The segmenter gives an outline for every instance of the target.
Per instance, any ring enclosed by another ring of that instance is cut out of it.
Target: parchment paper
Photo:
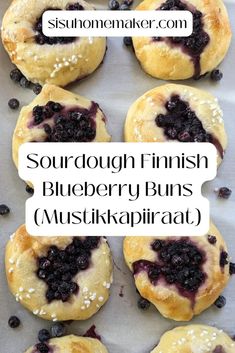
[[[38,329],[50,327],[51,324],[34,316],[16,302],[7,287],[4,269],[4,247],[9,237],[20,224],[24,223],[24,205],[28,195],[25,191],[25,184],[19,179],[11,157],[11,139],[18,113],[10,110],[6,104],[11,97],[19,98],[22,106],[29,103],[34,97],[34,92],[17,87],[8,77],[12,66],[4,49],[0,45],[0,149],[1,153],[0,162],[0,203],[6,203],[11,209],[11,213],[5,217],[0,217],[0,353],[23,353],[26,348],[36,343]],[[84,322],[75,322],[68,326],[68,333],[82,334],[93,324],[97,325],[97,330],[100,334],[110,353],[148,353],[156,344],[164,331],[181,324],[163,318],[152,306],[148,312],[143,312],[138,309],[136,304],[138,297],[135,290],[132,277],[124,263],[122,253],[122,238],[109,237],[109,240],[115,264],[114,269],[114,283],[111,290],[111,297],[107,304],[92,318]],[[146,91],[165,82],[150,77],[142,71],[131,50],[123,46],[122,38],[108,39],[108,50],[103,64],[94,74],[78,83],[69,86],[68,89],[98,102],[108,117],[108,128],[112,136],[113,141],[123,141],[123,125],[128,108],[132,102]],[[211,216],[227,241],[230,253],[235,261],[235,245],[234,241],[235,227],[235,133],[234,127],[235,101],[235,44],[234,40],[229,52],[221,67],[225,77],[220,83],[214,84],[207,78],[196,81],[191,80],[178,82],[207,90],[218,97],[224,113],[225,123],[229,138],[229,146],[223,163],[215,180],[204,185],[203,192],[211,201]],[[224,293],[227,299],[227,304],[222,310],[212,307],[199,316],[193,319],[191,323],[202,323],[216,326],[225,330],[230,334],[235,334],[235,278],[233,278]],[[229,186],[234,190],[230,200],[218,200],[213,190],[220,186]],[[20,328],[16,330],[10,329],[7,324],[10,315],[18,315],[23,323]],[[235,25],[235,0],[227,0],[226,3],[234,31]],[[11,2],[0,0],[0,18]],[[97,8],[107,8],[107,2],[101,0],[95,4]]]

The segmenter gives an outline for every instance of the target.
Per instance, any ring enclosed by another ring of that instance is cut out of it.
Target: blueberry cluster
[[[98,246],[100,238],[98,237],[86,237],[83,241],[79,237],[75,237],[72,242],[64,249],[60,249],[55,246],[51,246],[48,251],[47,255],[38,259],[38,265],[37,276],[47,284],[48,288],[46,292],[46,297],[49,303],[55,300],[61,300],[64,302],[68,301],[71,295],[77,293],[79,289],[78,284],[72,281],[78,272],[86,270],[89,266],[90,263],[91,251]]]
[[[109,0],[108,5],[109,9],[112,10],[122,10],[120,11],[127,10],[131,10],[130,8],[132,5],[133,4],[133,0],[123,0],[120,5],[119,0]]]
[[[165,106],[167,110],[167,114],[160,114],[156,117],[155,121],[158,127],[163,128],[165,134],[168,138],[173,140],[177,140],[181,142],[212,142],[213,140],[212,135],[208,134],[203,127],[201,122],[196,115],[194,111],[191,110],[188,103],[180,99],[179,95],[173,95],[169,101],[168,100]]]
[[[186,53],[191,56],[194,64],[195,70],[194,77],[197,78],[200,76],[200,55],[209,42],[210,40],[209,35],[204,31],[203,26],[203,14],[199,11],[193,8],[191,8],[184,3],[179,0],[168,0],[162,4],[158,10],[187,10],[191,12],[193,16],[193,31],[191,35],[187,37],[171,37],[166,40],[173,46],[181,46]],[[160,41],[164,39],[160,37],[153,37],[153,41]]]
[[[182,45],[187,52],[192,56],[199,55],[203,52],[204,49],[209,42],[209,36],[203,29],[203,22],[202,18],[203,16],[201,12],[197,10],[191,9],[184,3],[179,0],[168,0],[160,6],[160,10],[187,10],[191,12],[193,16],[193,31],[191,35],[187,37],[171,37],[170,40],[173,44]]]
[[[42,123],[43,121],[48,119],[52,117],[55,113],[58,113],[62,111],[63,107],[60,103],[50,101],[44,106],[40,106],[38,105],[33,108],[33,113],[32,111],[33,117],[33,121],[34,125],[38,125]]]
[[[43,13],[37,20],[34,26],[34,30],[37,34],[35,36],[35,40],[37,44],[42,45],[46,44],[50,45],[61,44],[68,44],[74,42],[76,39],[76,37],[48,37],[43,34],[42,29],[42,21]],[[77,2],[76,3],[70,4],[69,3],[65,10],[84,10],[84,7]],[[49,8],[44,11],[53,10],[61,10],[57,8]]]
[[[204,254],[193,244],[187,239],[172,241],[165,241],[157,239],[151,244],[151,248],[158,253],[158,262],[153,262],[145,260],[140,260],[134,263],[133,268],[135,274],[143,270],[147,271],[151,283],[156,284],[160,277],[164,277],[165,281],[169,284],[176,284],[180,290],[188,292],[195,293],[204,281],[206,276],[202,270],[202,265],[205,260]]]
[[[47,136],[45,142],[90,142],[95,139],[96,133],[96,126],[95,122],[92,117],[97,109],[97,105],[93,110],[82,109],[76,108],[65,111],[64,107],[59,103],[50,101],[44,106],[35,106],[33,110],[33,125],[39,125],[43,122],[50,118],[54,117],[54,122],[52,126],[47,123],[43,125],[44,130]]]

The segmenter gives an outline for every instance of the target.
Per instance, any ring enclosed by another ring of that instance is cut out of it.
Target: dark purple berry
[[[216,69],[212,71],[210,75],[211,80],[216,82],[220,81],[223,77],[223,73],[218,69]]]
[[[0,215],[6,215],[10,213],[10,209],[7,205],[3,204],[1,204],[0,207]]]
[[[20,104],[18,100],[14,98],[11,98],[8,102],[8,106],[13,110],[14,110],[18,109]]]
[[[26,192],[30,194],[31,195],[35,194],[34,193],[34,189],[28,185],[26,185]]]
[[[234,275],[235,273],[235,263],[230,262],[229,267],[229,271],[230,275]]]
[[[63,323],[58,322],[58,323],[53,324],[51,328],[51,336],[54,337],[60,337],[64,336],[66,331],[65,326]]]
[[[220,189],[219,187],[218,193],[218,197],[220,198],[227,199],[231,196],[232,192],[232,190],[227,187],[221,187]]]
[[[34,84],[33,87],[33,92],[37,95],[39,95],[40,94],[42,90],[42,86],[39,84]]]
[[[119,6],[119,2],[116,0],[110,0],[108,4],[110,10],[118,10],[120,5]]]
[[[163,241],[162,241],[158,239],[156,239],[151,245],[151,246],[154,251],[158,251],[162,248],[163,244]]]
[[[11,316],[8,321],[8,324],[10,328],[16,328],[20,326],[20,320],[19,318],[15,316]]]
[[[224,307],[226,304],[226,298],[223,296],[219,296],[215,302],[214,303],[215,306],[220,309]]]
[[[228,253],[225,251],[221,251],[220,258],[220,266],[223,267],[229,263],[228,258]]]
[[[216,244],[217,240],[216,236],[210,235],[208,235],[208,242],[213,245]]]
[[[145,310],[149,309],[150,305],[150,302],[146,299],[142,297],[140,297],[137,304],[138,304],[138,308],[142,309],[140,310]]]
[[[130,10],[129,6],[125,3],[122,3],[119,8],[119,10],[123,11]]]
[[[37,350],[37,352],[42,353],[48,353],[49,351],[49,346],[48,348],[47,344],[43,343],[39,343],[35,345],[35,346]]]
[[[10,77],[12,81],[16,83],[20,82],[20,81],[23,76],[20,70],[16,68],[17,69],[13,69],[10,73]]]
[[[44,342],[48,341],[51,337],[50,336],[50,332],[46,329],[41,329],[38,334],[38,339],[40,342]]]
[[[123,39],[123,43],[127,46],[132,46],[133,45],[132,38],[133,37],[124,37]]]
[[[123,3],[130,7],[133,3],[135,1],[133,0],[124,0]]]
[[[23,88],[29,88],[31,84],[31,82],[30,81],[26,79],[27,78],[23,76],[20,81],[20,86]]]

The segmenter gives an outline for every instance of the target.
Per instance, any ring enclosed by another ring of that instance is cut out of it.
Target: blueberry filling
[[[38,352],[41,353],[48,353],[50,350],[47,344],[45,343],[39,343],[35,345],[36,351],[36,353]]]
[[[90,142],[95,139],[96,135],[96,125],[94,118],[98,109],[98,104],[92,102],[90,109],[81,108],[77,106],[78,107],[72,107],[67,109],[59,103],[50,101],[44,106],[35,106],[32,113],[33,117],[32,123],[30,123],[29,127],[34,126],[38,126],[44,129],[46,135],[45,142]],[[53,122],[51,125],[51,118]]]
[[[59,10],[57,11],[61,10],[57,8],[47,8],[41,15],[37,20],[34,26],[34,31],[36,32],[35,39],[36,43],[40,45],[49,44],[47,45],[64,44],[68,44],[73,42],[76,41],[76,37],[48,37],[43,34],[42,29],[42,20],[43,14],[45,11],[52,10]],[[77,2],[76,3],[67,5],[66,10],[84,10],[84,7]]]
[[[91,251],[98,247],[100,237],[87,237],[83,240],[77,237],[64,249],[60,249],[56,246],[51,246],[48,250],[47,255],[42,257],[38,258],[38,265],[37,274],[38,278],[44,281],[47,285],[46,297],[49,303],[55,300],[61,300],[64,302],[68,301],[73,294],[77,294],[79,290],[79,286],[73,280],[78,272],[86,270],[90,266]]]
[[[226,352],[222,346],[221,345],[217,345],[213,351],[212,353],[226,353]]]
[[[177,140],[181,142],[209,142],[214,144],[222,159],[224,153],[223,149],[218,140],[210,134],[206,132],[201,122],[193,110],[190,108],[189,103],[180,99],[179,95],[173,94],[170,99],[166,102],[165,107],[167,111],[166,114],[158,114],[155,120],[157,126],[163,128],[165,136],[169,139],[173,140]]]
[[[224,267],[229,263],[228,258],[228,253],[225,251],[221,251],[220,258],[220,266],[223,268]]]
[[[176,240],[155,240],[151,245],[151,249],[158,253],[158,259],[154,262],[146,260],[141,260],[134,262],[133,267],[134,276],[135,275],[142,271],[146,271],[152,284],[155,285],[164,278],[166,283],[175,285],[183,296],[192,297],[204,282],[206,278],[206,274],[203,272],[202,267],[205,261],[205,254],[200,250],[187,238],[184,239]]]
[[[172,46],[177,47],[181,47],[184,52],[191,57],[191,59],[194,65],[194,77],[197,78],[200,76],[201,67],[200,69],[200,56],[204,49],[210,41],[209,35],[204,31],[203,26],[203,14],[199,11],[192,7],[192,5],[188,5],[184,3],[179,0],[168,0],[162,4],[158,10],[166,10],[164,11],[173,10],[187,10],[191,12],[193,16],[193,30],[192,34],[188,37],[173,37],[167,38],[157,37],[153,37],[153,41],[160,41],[164,40]]]

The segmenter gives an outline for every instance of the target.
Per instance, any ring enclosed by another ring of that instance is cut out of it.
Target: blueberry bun
[[[17,301],[34,314],[44,319],[53,321],[80,320],[84,320],[94,315],[105,303],[108,299],[110,286],[112,281],[112,262],[110,249],[105,238],[101,237],[35,237],[28,234],[24,225],[22,225],[16,231],[9,241],[6,248],[5,259],[6,274],[9,288]]]
[[[223,331],[216,328],[205,325],[187,325],[189,326],[178,327],[166,332],[161,338],[159,344],[150,352],[153,353],[207,353],[235,353],[235,342],[225,333]]]
[[[42,84],[49,83],[64,86],[69,83],[87,76],[93,72],[101,63],[104,57],[106,50],[106,39],[99,37],[46,37],[42,32],[42,16],[45,11],[50,9],[61,10],[95,10],[92,6],[83,0],[48,0],[44,1],[32,0],[13,0],[3,19],[2,28],[2,38],[3,44],[12,62],[17,66],[27,79],[33,82]]]
[[[228,50],[231,39],[231,32],[229,20],[226,8],[222,0],[189,0],[185,1],[181,0],[144,0],[137,8],[137,10],[163,10],[167,11],[174,10],[187,10],[191,12],[193,16],[193,33],[188,37],[171,37],[167,38],[161,37],[133,37],[133,43],[136,56],[142,67],[146,72],[154,77],[166,80],[174,80],[187,79],[192,77],[197,78],[216,68],[224,58]]]
[[[80,337],[73,335],[66,336],[52,339],[44,343],[40,343],[33,346],[26,350],[25,353],[51,353],[55,352],[62,353],[108,353],[106,347],[97,339],[85,337]]]
[[[111,138],[106,129],[106,118],[104,114],[97,103],[53,85],[45,85],[39,95],[27,106],[23,107],[20,113],[13,136],[12,147],[13,155],[13,159],[17,167],[18,164],[18,152],[20,145],[26,142],[109,142]]]
[[[188,86],[172,84],[167,84],[153,89],[147,92],[135,101],[129,109],[126,120],[124,133],[126,142],[168,142],[172,141],[177,142],[209,142],[213,143],[217,150],[217,164],[219,165],[222,161],[227,144],[227,137],[224,126],[223,118],[223,114],[218,104],[218,100],[207,92],[194,88]]]
[[[226,244],[218,230],[212,223],[206,236],[192,237],[151,237],[147,236],[143,237],[126,237],[124,241],[124,255],[126,263],[133,274],[136,287],[142,297],[146,299],[152,303],[164,317],[179,321],[187,321],[191,320],[193,316],[199,314],[214,303],[227,284],[229,279],[229,262]]]

